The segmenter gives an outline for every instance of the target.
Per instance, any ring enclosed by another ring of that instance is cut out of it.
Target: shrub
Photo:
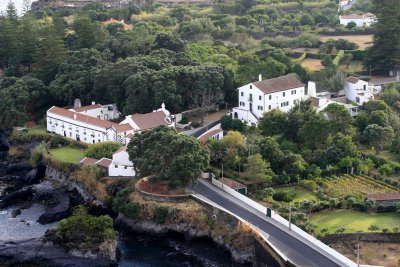
[[[45,148],[45,144],[43,143],[38,146],[38,147],[33,150],[29,159],[29,163],[34,169],[42,159],[43,158],[43,154],[46,152]]]
[[[386,164],[381,165],[379,168],[379,173],[384,176],[387,176],[393,174],[394,172],[393,168],[391,164],[386,163]]]
[[[296,194],[290,194],[286,192],[280,191],[282,192],[277,192],[273,195],[273,199],[276,201],[285,202],[290,202],[294,199],[295,195]]]
[[[100,142],[102,143],[98,143],[91,145],[90,145],[85,154],[86,157],[89,157],[97,159],[106,158],[112,158],[113,153],[119,149],[122,145],[120,143],[112,142]]]
[[[392,233],[398,233],[399,231],[399,227],[394,227],[392,231],[394,232]]]
[[[70,144],[69,140],[58,135],[55,135],[51,137],[50,142],[50,147],[53,148],[61,147],[66,146]]]
[[[177,123],[183,124],[187,124],[189,122],[187,117],[182,117],[182,119]]]
[[[377,207],[377,211],[378,213],[391,212],[396,212],[396,207],[395,205],[385,206],[381,206],[381,205]]]
[[[126,216],[133,219],[137,218],[138,214],[139,214],[140,208],[138,204],[136,203],[132,203],[132,202],[130,203],[126,203],[123,207],[121,212]]]
[[[368,229],[368,230],[373,231],[377,231],[381,228],[379,226],[375,224],[371,224],[369,228]]]
[[[382,233],[388,233],[391,231],[389,229],[385,228],[383,228],[382,231]]]
[[[160,207],[156,207],[154,216],[155,221],[159,224],[161,224],[165,222],[168,216],[169,210],[167,207],[159,206]]]
[[[343,227],[340,228],[335,231],[336,234],[340,234],[344,232],[345,230],[345,228]]]

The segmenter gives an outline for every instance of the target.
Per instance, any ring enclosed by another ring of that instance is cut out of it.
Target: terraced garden
[[[325,183],[326,187],[326,193],[331,197],[342,198],[350,195],[359,198],[365,197],[365,195],[375,193],[383,193],[398,192],[399,190],[392,186],[388,185],[383,182],[375,180],[373,178],[363,175],[344,175],[339,177],[335,176],[330,177]]]

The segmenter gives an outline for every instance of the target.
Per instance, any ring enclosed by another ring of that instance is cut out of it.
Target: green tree
[[[273,174],[273,173],[268,162],[263,159],[261,155],[257,153],[257,154],[252,155],[247,158],[247,164],[245,165],[245,169],[244,176],[251,181],[256,182],[266,182],[271,181]]]
[[[333,65],[333,60],[331,56],[327,55],[321,60],[321,64],[326,67],[332,67]]]
[[[122,145],[120,143],[112,142],[101,142],[89,146],[85,153],[85,156],[97,159],[106,158],[112,158],[113,153],[117,151]]]
[[[262,191],[263,196],[269,200],[275,193],[275,192],[274,188],[270,187],[266,188],[265,187]]]
[[[329,120],[329,122],[332,133],[342,132],[343,133],[351,133],[352,129],[353,119],[346,108],[342,105],[334,103],[332,103],[327,106],[322,112],[326,115]]]
[[[210,158],[208,149],[197,140],[195,138],[179,134],[172,128],[165,126],[160,126],[156,128],[136,135],[132,139],[128,146],[128,151],[131,162],[132,161],[138,176],[149,176],[154,181],[167,181],[170,187],[174,187],[185,186],[199,178],[201,174],[208,166]]]
[[[343,158],[342,158],[339,163],[339,166],[342,168],[346,168],[347,174],[349,174],[350,168],[351,167],[352,167],[354,160],[355,159],[348,156],[347,156]]]
[[[378,111],[379,110],[383,111],[388,114],[389,114],[390,110],[390,108],[384,101],[380,100],[370,100],[372,101],[368,101],[365,105],[364,103],[364,110],[369,114],[370,114],[374,111]]]
[[[399,90],[396,89],[396,86],[391,86],[389,87],[384,89],[382,93],[380,95],[380,99],[381,99],[386,102],[385,103],[391,107],[393,107],[397,101],[398,102],[400,99],[400,94]]]
[[[345,81],[346,77],[344,73],[340,71],[337,71],[334,75],[333,77],[328,80],[328,86],[331,92],[337,93],[345,88]]]
[[[400,32],[397,30],[400,25],[400,17],[397,15],[400,14],[400,6],[397,0],[373,0],[372,2],[374,7],[372,13],[377,16],[377,21],[374,27],[374,35],[373,46],[368,49],[364,64],[368,67],[379,73],[387,73],[391,70],[393,70],[400,65],[400,49],[399,45],[400,41]]]
[[[380,126],[376,124],[371,124],[366,127],[363,133],[363,136],[364,140],[374,147],[376,154],[379,154],[381,150],[385,147],[390,145],[392,142],[394,135],[393,129],[389,126],[385,127]]]
[[[315,22],[314,23],[314,19],[311,15],[307,14],[303,14],[300,19],[300,23],[301,25],[305,25],[314,26]]]
[[[264,113],[258,124],[259,129],[261,130],[263,135],[267,136],[271,136],[282,133],[285,126],[285,114],[279,109],[274,109],[270,111],[265,113]]]
[[[218,140],[212,139],[208,139],[207,141],[207,145],[210,152],[210,158],[212,163],[218,163],[222,160],[226,153],[226,149],[224,145]]]
[[[377,111],[372,111],[370,115],[369,116],[367,123],[370,124],[376,124],[383,127],[389,126],[389,115],[382,110],[375,110]]]
[[[280,172],[281,162],[284,157],[284,153],[282,152],[278,143],[274,138],[270,137],[266,137],[262,138],[256,143],[264,160],[268,161],[271,165],[272,169],[276,172]]]
[[[350,22],[346,25],[347,30],[348,29],[353,29],[357,27],[357,25],[354,21],[352,21]]]
[[[77,47],[75,48],[91,48],[96,44],[97,40],[97,26],[93,23],[92,22],[88,16],[80,15],[79,15],[74,19],[73,26],[73,27],[77,36]]]

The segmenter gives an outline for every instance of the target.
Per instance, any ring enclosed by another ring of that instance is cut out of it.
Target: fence
[[[356,266],[356,263],[355,263],[349,259],[328,246],[309,234],[304,231],[295,225],[291,223],[291,230],[304,238],[314,245],[323,250],[330,255],[335,258],[346,264],[346,266]],[[267,213],[267,208],[245,196],[232,189],[213,178],[211,183],[216,186],[231,195],[242,201],[248,205],[261,212],[266,215]],[[271,213],[271,218],[285,227],[289,227],[289,222],[285,219],[273,211]]]

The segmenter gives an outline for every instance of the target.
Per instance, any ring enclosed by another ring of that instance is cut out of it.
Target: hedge
[[[363,60],[366,54],[366,50],[349,50],[345,52],[348,53],[352,54],[353,58],[353,60]]]
[[[336,56],[333,60],[333,62],[332,62],[334,66],[338,67],[340,65],[341,61],[345,55],[344,50],[339,50],[339,51]]]
[[[300,57],[294,60],[293,61],[294,64],[296,64],[300,63],[306,58],[307,54],[307,52],[304,52]]]

